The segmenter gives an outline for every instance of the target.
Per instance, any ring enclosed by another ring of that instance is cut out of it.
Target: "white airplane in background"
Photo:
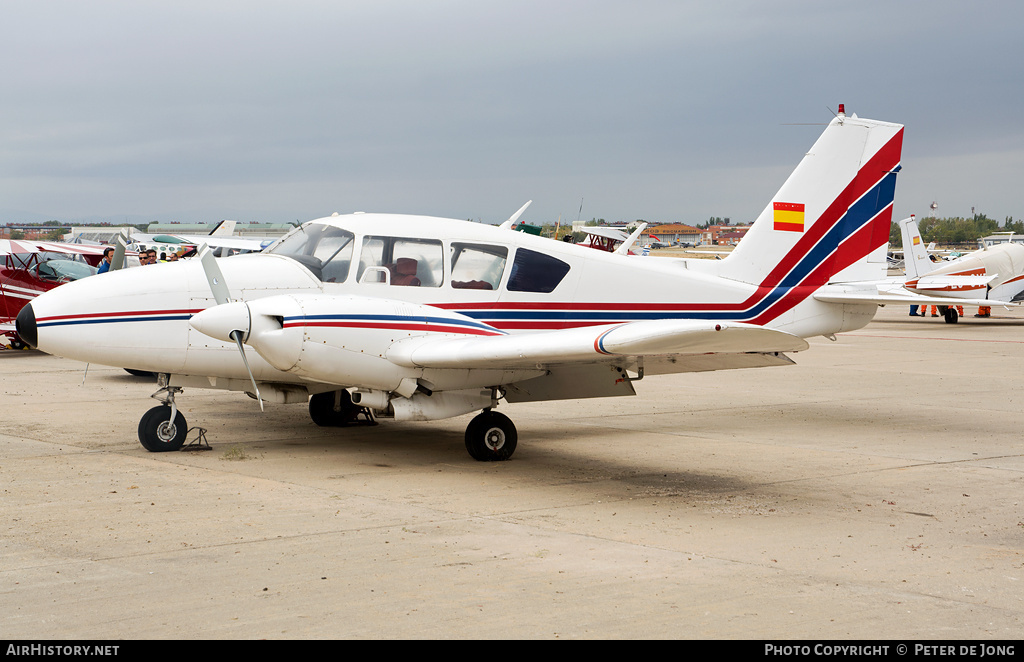
[[[258,252],[275,242],[277,238],[261,237],[244,237],[232,235],[237,221],[223,220],[207,235],[179,234],[166,233],[158,234],[149,234],[132,231],[127,239],[130,249],[137,250],[151,248],[161,251],[175,251],[187,245],[198,247],[205,244],[211,248],[216,256],[228,256],[240,253]]]
[[[161,403],[141,417],[138,438],[151,451],[177,450],[188,427],[174,400],[185,386],[245,391],[263,403],[308,402],[311,417],[318,425],[342,425],[366,409],[397,420],[436,420],[483,410],[466,427],[465,446],[477,460],[506,460],[517,447],[517,431],[511,420],[493,409],[500,403],[634,395],[633,381],[654,375],[792,364],[786,353],[808,349],[805,338],[862,328],[874,317],[879,291],[862,283],[884,279],[893,200],[903,138],[902,125],[845,116],[842,107],[733,252],[723,260],[637,259],[511,231],[512,219],[501,227],[431,217],[361,213],[317,219],[302,225],[262,253],[215,260],[206,250],[200,259],[153,266],[70,283],[37,298],[17,316],[18,334],[45,352],[83,361],[158,373]]]
[[[1024,245],[1008,242],[986,247],[950,261],[933,261],[928,249],[924,247],[915,217],[900,221],[902,238],[904,244],[906,280],[904,287],[910,292],[923,295],[948,297],[954,305],[967,302],[979,305],[1012,305],[1024,297]],[[956,322],[955,311],[951,315],[948,309],[944,314],[947,322]]]

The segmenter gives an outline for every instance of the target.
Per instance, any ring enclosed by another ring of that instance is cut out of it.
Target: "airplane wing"
[[[217,248],[219,247],[240,250],[249,250],[257,252],[274,242],[278,238],[258,238],[234,236],[208,235],[172,235],[188,243],[198,245],[205,243],[212,248]]]
[[[105,249],[109,247],[105,245],[73,244],[58,242],[38,241],[24,242],[35,246],[40,252],[52,252],[66,254],[72,254],[96,256],[102,256]]]
[[[136,233],[131,234],[130,240],[137,245],[169,243],[170,239],[181,243],[198,246],[204,243],[213,248],[224,248],[257,252],[274,242],[278,238],[259,237],[261,238],[250,237],[211,235],[167,234],[157,235]]]
[[[613,228],[601,227],[585,227],[581,229],[586,234],[598,236],[614,240],[615,241],[626,241],[629,237],[624,231]]]
[[[912,285],[914,289],[944,291],[963,289],[981,289],[997,278],[998,274],[973,276],[951,275],[940,274],[932,276],[924,276],[918,279]]]
[[[21,254],[38,252],[33,243],[22,240],[0,240],[0,256],[12,254]]]
[[[0,240],[0,257],[12,254],[25,255],[44,252],[88,256],[98,259],[109,246],[81,244],[71,244],[59,242],[24,240]]]
[[[735,322],[719,323],[700,320],[651,320],[544,332],[487,337],[440,338],[432,337],[413,338],[395,343],[387,352],[387,358],[398,365],[421,368],[506,369],[575,363],[607,362],[623,358],[719,354],[772,353],[799,351],[809,348],[805,340],[792,334],[759,326]]]
[[[508,402],[523,402],[636,395],[632,383],[649,375],[788,365],[794,363],[783,352],[800,351],[809,347],[804,339],[785,332],[742,323],[719,323],[697,320],[652,320],[536,333],[486,337],[440,338],[413,338],[395,343],[385,356],[397,365],[424,369],[503,370],[508,377],[501,384]],[[625,370],[635,371],[638,377],[630,378]]]

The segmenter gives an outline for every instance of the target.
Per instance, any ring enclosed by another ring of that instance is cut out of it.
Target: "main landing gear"
[[[321,393],[311,396],[309,402],[309,411],[312,421],[317,425],[323,427],[342,427],[353,424],[359,424],[376,425],[371,410],[353,403],[350,392],[346,390]]]
[[[502,461],[510,458],[517,447],[517,431],[511,420],[505,415],[486,408],[470,422],[465,433],[465,444],[470,456],[479,461]],[[360,424],[376,424],[372,411],[368,408],[353,403],[350,393],[346,390],[314,394],[309,401],[309,414],[314,423],[322,427],[341,427]]]
[[[486,409],[472,420],[465,431],[465,444],[470,456],[479,461],[501,461],[509,459],[515,451],[517,444],[517,431],[511,420],[506,416],[490,409]]]

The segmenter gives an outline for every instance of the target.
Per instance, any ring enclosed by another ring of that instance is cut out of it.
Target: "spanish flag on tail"
[[[804,223],[805,205],[802,203],[795,203],[773,202],[774,218],[774,229],[782,231],[803,232],[804,228]]]

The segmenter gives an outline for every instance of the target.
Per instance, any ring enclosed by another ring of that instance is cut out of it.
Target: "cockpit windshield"
[[[40,277],[45,280],[66,281],[76,280],[82,278],[93,275],[98,272],[96,268],[81,262],[65,259],[58,258],[49,260],[40,264],[38,271]]]
[[[346,282],[353,254],[354,236],[351,232],[329,225],[308,224],[293,231],[268,250],[268,252],[291,257],[305,266],[324,282]]]

